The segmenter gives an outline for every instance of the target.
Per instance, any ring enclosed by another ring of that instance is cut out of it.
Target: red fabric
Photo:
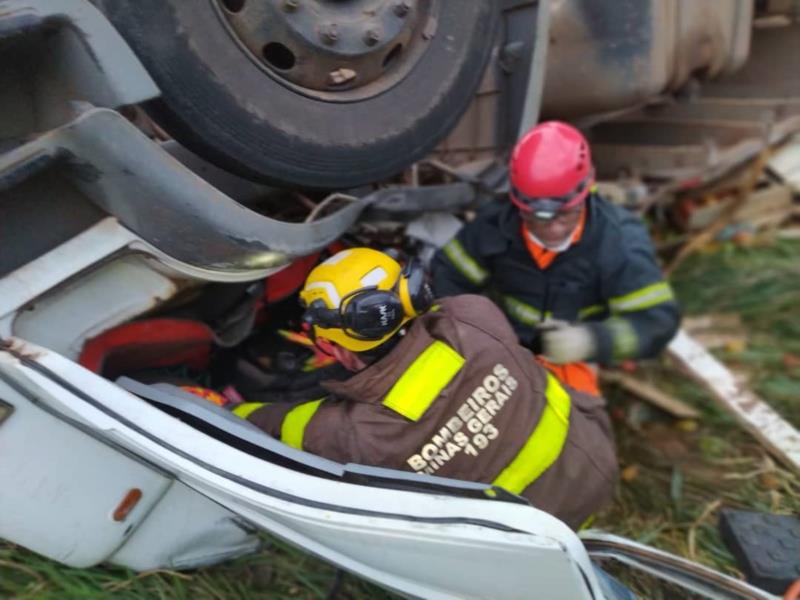
[[[529,234],[523,221],[521,225],[521,234],[525,242],[526,246],[534,261],[540,269],[544,270],[550,265],[558,254],[558,252],[548,249],[536,243]],[[582,210],[580,219],[578,225],[572,235],[571,242],[573,244],[578,242],[581,238],[584,230],[586,218],[586,210],[585,206]]]
[[[126,324],[111,329],[87,341],[84,345],[78,361],[83,366],[97,373],[102,373],[112,377],[127,371],[184,364],[197,369],[204,369],[208,367],[213,339],[212,331],[203,323],[188,320],[170,319],[150,319]]]
[[[270,304],[284,299],[299,290],[309,273],[318,263],[322,253],[317,252],[310,255],[298,258],[285,268],[267,278],[265,287],[264,302]],[[329,255],[333,255],[347,247],[342,242],[336,241],[328,245],[326,250]]]
[[[573,193],[582,181],[591,176],[593,169],[589,145],[583,135],[576,129],[568,124],[556,121],[540,123],[533,128],[518,142],[513,151],[509,167],[511,186],[526,196],[533,198],[562,197]],[[569,204],[578,204],[581,199],[577,201],[573,200]]]
[[[287,297],[298,290],[303,284],[308,274],[318,262],[320,255],[319,251],[311,255],[297,259],[288,266],[280,271],[268,277],[266,281],[264,299],[267,304],[275,303]]]

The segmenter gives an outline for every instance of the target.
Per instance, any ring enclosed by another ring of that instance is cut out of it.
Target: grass
[[[797,477],[775,462],[752,437],[740,430],[731,416],[718,407],[704,390],[681,375],[666,359],[639,368],[636,375],[700,409],[702,416],[696,423],[676,422],[616,390],[608,390],[624,476],[614,505],[597,519],[597,526],[698,561],[732,575],[742,575],[716,529],[720,508],[738,508],[785,514],[800,514],[800,484]],[[800,349],[800,243],[787,241],[756,248],[739,248],[728,244],[714,253],[692,257],[673,277],[673,284],[687,315],[736,313],[740,316],[748,341],[746,347],[721,351],[718,355],[728,366],[749,376],[750,386],[786,419],[800,428],[800,361],[795,358]]]
[[[665,359],[638,368],[637,375],[697,407],[703,415],[697,422],[677,422],[612,387],[607,390],[617,436],[623,476],[614,505],[598,516],[594,526],[682,555],[733,575],[740,575],[733,558],[720,539],[716,524],[720,508],[732,507],[788,514],[800,514],[800,484],[798,478],[773,461],[703,390],[676,371]],[[800,428],[800,358],[800,310],[800,243],[784,242],[752,249],[725,246],[713,254],[699,255],[687,261],[672,279],[686,314],[739,313],[748,335],[748,346],[718,354],[727,364],[750,375],[751,386],[790,421]],[[258,554],[214,567],[183,573],[162,571],[138,574],[117,568],[69,569],[10,544],[0,545],[0,598],[52,599],[149,598],[179,599],[276,598],[324,599],[336,581],[336,569],[275,539],[265,538],[266,548]],[[394,596],[353,576],[345,574],[337,598],[390,598]]]
[[[255,600],[274,600],[288,598],[303,600],[323,598],[336,586],[339,598],[368,599],[395,598],[390,594],[351,575],[343,575],[338,583],[336,568],[298,550],[279,540],[265,536],[265,548],[259,553],[223,564],[186,573],[165,570],[137,573],[125,569],[109,567],[96,567],[88,569],[75,569],[62,566],[26,550],[6,544],[0,547],[0,598],[48,600],[98,600],[110,598],[138,600],[153,598],[175,600],[215,600],[248,598]]]

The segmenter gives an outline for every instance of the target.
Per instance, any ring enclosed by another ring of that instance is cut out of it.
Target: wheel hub
[[[274,77],[308,95],[320,96],[329,100],[353,100],[381,93],[399,81],[419,60],[434,32],[436,0],[214,0],[222,17],[233,35],[257,63]]]

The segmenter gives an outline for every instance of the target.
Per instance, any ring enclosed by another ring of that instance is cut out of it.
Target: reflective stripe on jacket
[[[537,506],[548,511],[575,527],[611,499],[617,469],[615,451],[603,400],[565,388],[533,359],[531,354],[517,343],[516,336],[499,309],[483,296],[461,296],[442,300],[440,310],[416,318],[405,336],[386,357],[343,382],[325,382],[333,398],[291,405],[272,404],[252,411],[247,418],[287,444],[341,462],[352,462],[495,484],[529,498]]]
[[[522,344],[532,344],[535,326],[546,318],[588,322],[597,343],[597,354],[590,359],[606,365],[627,358],[651,357],[659,353],[677,331],[680,315],[671,287],[663,278],[646,229],[637,217],[594,194],[589,199],[586,226],[580,241],[558,255],[546,269],[540,269],[530,255],[520,234],[521,221],[517,209],[507,202],[496,202],[482,208],[475,220],[465,226],[435,257],[432,268],[434,291],[438,297],[484,292],[497,301],[511,321]]]

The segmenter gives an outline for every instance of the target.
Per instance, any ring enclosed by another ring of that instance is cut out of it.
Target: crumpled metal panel
[[[452,209],[472,202],[477,194],[472,186],[464,183],[416,188],[388,188],[352,201],[331,215],[307,223],[290,223],[268,218],[239,204],[187,169],[144,135],[118,113],[107,109],[91,109],[73,121],[5,154],[0,157],[0,180],[18,184],[20,168],[29,177],[40,171],[29,167],[41,156],[51,157],[42,168],[57,169],[98,206],[117,218],[124,226],[166,254],[185,263],[207,269],[235,271],[248,271],[282,266],[296,256],[304,256],[323,248],[341,236],[356,220],[364,209],[373,205],[394,213],[430,209]]]
[[[279,266],[289,261],[291,256],[308,254],[325,246],[339,237],[356,219],[370,199],[354,202],[332,215],[311,223],[286,223],[265,217],[238,204],[184,167],[125,120],[119,113],[106,109],[91,109],[68,124],[52,131],[0,157],[0,179],[33,156],[56,153],[60,158],[57,167],[91,200],[149,243],[176,259],[200,267],[214,269],[249,270]]]

